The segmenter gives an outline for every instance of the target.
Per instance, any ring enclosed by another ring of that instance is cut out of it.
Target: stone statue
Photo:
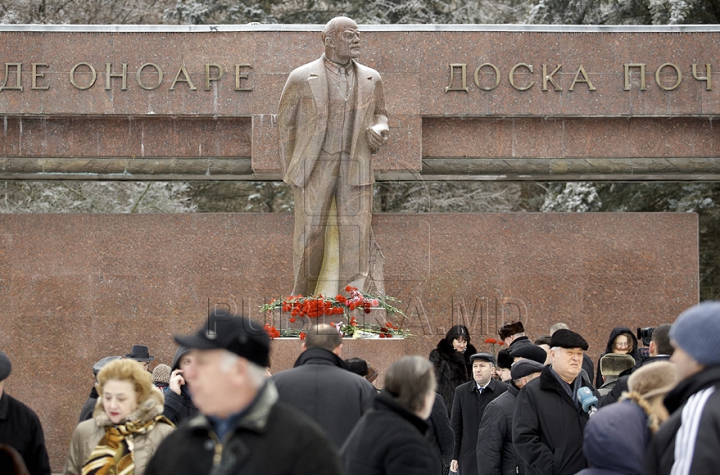
[[[373,174],[370,157],[388,140],[389,130],[381,78],[377,71],[358,63],[360,34],[356,22],[346,17],[336,17],[328,22],[321,33],[325,51],[321,57],[292,71],[283,89],[278,113],[279,145],[284,181],[292,187],[294,194],[295,218],[293,262],[295,280],[293,294],[312,295],[318,293],[331,294],[350,285],[364,291],[368,280],[370,261]],[[329,224],[337,230],[338,254],[330,258],[326,249]],[[320,276],[327,266],[335,268],[336,283],[329,288]]]

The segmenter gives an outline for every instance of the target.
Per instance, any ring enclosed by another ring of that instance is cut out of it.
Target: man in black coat
[[[600,396],[582,370],[583,355],[589,346],[582,336],[572,331],[562,329],[552,334],[550,355],[554,362],[545,368],[539,377],[522,388],[518,395],[513,421],[513,443],[528,475],[573,475],[588,466],[583,453],[583,430],[590,416],[583,409],[577,398],[578,390],[583,387],[589,388],[596,398]]]
[[[524,327],[521,321],[510,322],[503,325],[498,332],[498,334],[510,351],[514,350],[523,346],[532,345],[533,343],[529,339],[524,332]]]
[[[664,398],[664,403],[671,415],[655,435],[646,453],[645,473],[649,475],[681,474],[686,475],[717,475],[720,464],[720,389],[720,302],[704,302],[683,312],[670,328],[670,337],[675,350],[669,361],[675,363],[681,382]]]
[[[436,392],[433,406],[431,414],[427,421],[429,427],[427,437],[435,453],[435,458],[439,459],[442,465],[440,473],[444,475],[448,473],[454,450],[454,434],[442,396]]]
[[[355,425],[364,413],[372,408],[372,402],[377,394],[376,389],[364,378],[350,371],[340,356],[342,348],[342,336],[332,325],[322,324],[309,330],[303,344],[303,352],[295,363],[294,368],[277,373],[271,378],[278,389],[280,400],[300,410],[317,423],[325,432],[338,449],[342,446]]]
[[[279,401],[275,385],[266,377],[269,349],[269,338],[261,323],[222,312],[216,312],[209,317],[205,326],[195,335],[174,337],[178,343],[191,349],[192,361],[183,369],[183,377],[192,389],[193,400],[201,414],[181,425],[162,442],[146,468],[145,475],[267,474],[280,475],[341,475],[342,469],[337,451],[320,428],[304,415]]]
[[[0,351],[0,444],[9,445],[19,453],[31,475],[51,475],[49,459],[45,445],[42,427],[38,417],[33,410],[4,391],[5,381],[11,373],[12,367],[10,360],[4,352]]]
[[[594,368],[594,364],[591,358],[587,354],[583,354],[583,362],[582,366],[591,382],[594,381],[595,375]],[[569,329],[568,325],[561,322],[553,324],[550,328],[550,335],[553,335],[557,330],[564,329]]]
[[[531,360],[524,359],[513,364],[511,370],[511,380],[507,391],[491,402],[485,408],[478,433],[477,450],[478,475],[512,475],[524,473],[522,464],[518,462],[512,440],[512,421],[517,395],[522,387],[532,380],[539,376],[544,368],[544,364]]]
[[[492,378],[495,372],[495,357],[488,353],[478,353],[471,356],[473,375],[473,380],[456,387],[452,410],[451,424],[455,434],[455,444],[453,460],[451,461],[450,470],[455,472],[459,471],[464,475],[477,475],[477,459],[476,450],[478,435],[478,431],[485,407],[493,400],[498,397],[507,390],[507,385]]]

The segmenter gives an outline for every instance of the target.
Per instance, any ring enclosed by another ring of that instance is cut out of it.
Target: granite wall
[[[378,70],[383,78],[392,139],[375,158],[374,167],[395,177],[466,175],[506,179],[664,179],[690,176],[719,179],[720,141],[712,126],[720,112],[720,89],[717,84],[720,65],[720,29],[715,25],[648,27],[441,25],[362,25],[362,63]],[[164,179],[169,178],[220,179],[279,177],[276,113],[283,86],[291,70],[321,56],[319,25],[283,25],[167,27],[109,27],[0,25],[0,178],[65,178]]]
[[[132,344],[148,344],[157,363],[170,363],[175,350],[171,335],[194,331],[214,305],[225,305],[263,319],[257,307],[267,300],[287,295],[292,288],[291,261],[292,214],[206,214],[194,215],[0,215],[0,347],[12,358],[14,369],[5,389],[37,411],[43,424],[54,471],[61,471],[79,411],[91,388],[93,363],[104,356],[128,354]],[[698,226],[696,214],[382,214],[374,217],[374,231],[385,256],[386,294],[400,298],[407,317],[401,324],[415,335],[408,340],[346,341],[344,357],[365,357],[383,372],[392,361],[405,354],[427,355],[451,325],[462,322],[469,325],[474,344],[481,350],[492,350],[483,340],[494,336],[502,322],[522,319],[531,339],[546,334],[550,325],[562,320],[589,339],[592,359],[597,360],[612,326],[652,326],[669,321],[698,300]],[[274,340],[273,372],[289,368],[301,350],[299,340]]]

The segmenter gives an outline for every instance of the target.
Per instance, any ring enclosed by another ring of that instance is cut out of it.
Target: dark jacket
[[[427,421],[429,427],[428,432],[428,439],[433,447],[436,457],[442,462],[442,469],[441,473],[445,474],[449,472],[449,466],[452,459],[454,448],[454,434],[443,399],[439,393],[436,393],[435,399],[431,415]]]
[[[169,388],[164,392],[165,398],[165,406],[163,415],[176,425],[183,421],[191,419],[200,413],[192,401],[186,385],[180,386],[181,394],[179,395]],[[183,355],[188,352],[190,348],[179,346],[172,361],[171,371],[179,369],[180,361]]]
[[[664,402],[671,415],[655,435],[646,454],[645,475],[663,474],[670,474],[675,462],[690,464],[688,475],[716,475],[720,466],[720,366],[712,366],[681,381],[665,398]],[[678,461],[674,458],[676,452],[686,455],[686,459]],[[683,412],[686,407],[691,410]],[[678,432],[683,431],[682,438]],[[682,447],[676,447],[680,442]]]
[[[221,442],[215,434],[209,420],[201,414],[179,427],[163,441],[146,468],[145,475],[206,475],[211,473],[236,474],[311,475],[340,475],[342,471],[337,452],[320,428],[305,416],[277,400],[277,391],[272,383],[268,382],[261,390],[258,396]],[[215,453],[221,454],[216,467],[213,460]]]
[[[476,450],[478,435],[478,431],[484,410],[489,403],[507,390],[507,385],[492,378],[481,395],[478,391],[477,383],[473,380],[459,386],[456,390],[451,419],[451,424],[455,434],[455,445],[453,459],[458,460],[459,472],[465,475],[475,475],[477,471],[477,455]]]
[[[583,357],[583,361],[582,366],[583,370],[585,370],[587,375],[589,379],[589,381],[593,381],[595,376],[595,370],[593,362],[591,358],[586,354],[584,354]]]
[[[624,401],[618,404],[599,410],[589,421],[585,429],[583,451],[591,468],[580,471],[577,475],[642,475],[645,451],[650,439],[650,431],[647,425],[648,419],[644,411],[635,403],[631,401]]]
[[[512,441],[512,422],[516,399],[520,389],[511,383],[506,391],[487,405],[483,414],[478,432],[477,449],[477,467],[479,475],[514,475],[522,472],[522,463],[518,472],[517,456]]]
[[[430,352],[429,358],[435,369],[437,384],[437,392],[440,393],[448,410],[448,416],[452,415],[452,408],[455,390],[459,385],[469,381],[472,377],[472,367],[469,357],[477,352],[473,345],[468,344],[465,352],[461,353],[455,350],[452,346],[445,338],[438,342],[437,347]]]
[[[618,401],[623,392],[627,392],[629,390],[628,385],[628,381],[631,374],[639,367],[659,361],[668,361],[670,356],[664,355],[654,357],[650,357],[642,362],[640,365],[623,372],[621,374],[610,392],[604,395],[599,402],[599,407],[603,407]]]
[[[517,453],[525,467],[525,473],[529,475],[573,475],[588,466],[582,450],[583,432],[589,417],[575,401],[575,397],[571,398],[566,392],[561,383],[556,377],[550,366],[546,366],[539,378],[534,379],[521,389],[518,395],[513,420],[513,441]],[[582,379],[582,385],[590,388],[596,397],[600,396],[582,371],[578,377]]]
[[[28,470],[31,475],[51,475],[49,460],[45,445],[43,430],[39,419],[35,412],[24,404],[3,391],[0,395],[0,444],[5,444],[14,448],[21,456]]]
[[[611,332],[604,352],[603,352],[598,360],[596,377],[595,378],[595,388],[602,387],[603,383],[602,375],[600,369],[600,359],[605,355],[612,352],[612,346],[614,339],[622,333],[628,333],[633,343],[633,350],[630,354],[635,360],[636,365],[640,364],[641,360],[637,338],[629,328],[625,327],[614,327]]]
[[[376,389],[364,378],[349,371],[343,360],[329,350],[318,348],[310,348],[303,352],[297,360],[293,369],[282,371],[273,375],[272,379],[277,387],[280,400],[304,412],[322,428],[337,448],[341,447],[357,422],[372,406],[372,402],[377,393]]]
[[[383,391],[376,398],[373,404],[374,408],[362,417],[341,449],[340,453],[346,475],[436,475],[440,473],[441,465],[425,435],[428,428],[427,423],[400,405],[387,393]]]
[[[81,410],[78,422],[79,423],[92,418],[93,412],[97,401],[98,395],[96,388],[93,386],[90,393],[89,392],[88,398],[81,409]]]

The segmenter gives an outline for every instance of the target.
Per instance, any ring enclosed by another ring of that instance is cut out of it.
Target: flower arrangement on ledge
[[[305,338],[307,329],[310,325],[311,319],[316,319],[337,316],[337,321],[334,317],[329,323],[337,328],[345,337],[360,338],[392,338],[396,336],[405,337],[410,335],[407,331],[400,329],[399,325],[389,319],[397,317],[405,317],[404,313],[389,302],[399,302],[395,298],[388,296],[375,296],[363,293],[355,287],[348,286],[344,289],[350,296],[338,295],[334,297],[325,297],[321,295],[306,297],[299,295],[289,296],[282,300],[274,300],[260,307],[262,312],[268,312],[279,311],[290,314],[289,323],[294,324],[300,320],[304,320],[301,328],[287,327],[278,329],[274,325],[266,324],[265,328],[271,338],[286,337],[297,337],[301,339]],[[369,314],[374,310],[385,310],[388,320],[384,322],[364,322],[365,316]],[[363,321],[358,322],[357,312]]]
[[[505,344],[502,340],[498,340],[494,338],[487,338],[485,341],[486,344],[491,344],[492,346],[492,353],[495,358],[497,356],[496,352],[496,348],[495,345],[501,346]]]

